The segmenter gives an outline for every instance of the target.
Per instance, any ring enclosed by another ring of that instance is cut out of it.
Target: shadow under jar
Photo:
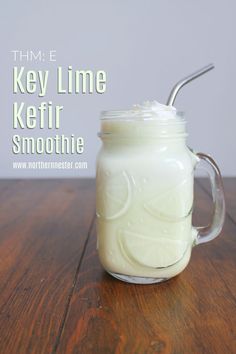
[[[184,270],[190,260],[192,247],[198,244],[209,241],[219,234],[223,226],[225,211],[224,195],[222,185],[222,181],[218,167],[210,157],[204,154],[192,152],[186,145],[186,122],[183,114],[176,113],[174,118],[162,119],[162,113],[156,116],[147,110],[141,114],[135,110],[127,111],[110,111],[102,112],[100,137],[103,143],[97,159],[96,192],[97,236],[97,244],[100,261],[107,272],[121,280],[132,283],[147,284],[160,282],[175,276]],[[194,169],[198,166],[202,166],[208,173],[211,181],[214,207],[214,215],[210,226],[199,228],[192,227]]]

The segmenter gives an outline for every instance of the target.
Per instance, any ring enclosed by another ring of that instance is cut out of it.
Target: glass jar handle
[[[214,209],[211,223],[207,226],[201,227],[196,228],[198,233],[195,242],[196,245],[210,241],[217,237],[220,233],[222,229],[224,223],[225,213],[225,200],[224,195],[223,184],[221,174],[219,169],[215,161],[209,156],[203,153],[197,153],[196,155],[198,159],[197,166],[204,169],[208,174],[210,178]]]

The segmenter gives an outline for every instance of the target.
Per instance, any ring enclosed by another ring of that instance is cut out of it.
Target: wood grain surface
[[[212,242],[195,247],[188,267],[178,276],[167,282],[157,285],[141,285],[127,284],[114,279],[103,271],[96,254],[95,205],[95,180],[34,180],[0,181],[0,354],[60,353],[97,354],[149,354],[159,353],[182,354],[221,354],[236,353],[236,245],[235,241],[236,227],[236,179],[224,179],[228,215],[221,236]],[[209,186],[205,180],[198,180],[196,184],[194,219],[194,225],[205,225],[210,221],[212,206]]]

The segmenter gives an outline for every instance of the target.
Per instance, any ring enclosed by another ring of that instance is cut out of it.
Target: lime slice
[[[154,196],[152,199],[144,203],[144,207],[147,212],[153,216],[159,219],[171,222],[177,222],[182,220],[190,214],[192,210],[193,197],[192,188],[192,181],[190,178],[184,180],[176,186],[171,187],[166,191]]]
[[[155,268],[161,268],[170,266],[176,263],[183,257],[188,246],[188,242],[184,240],[175,240],[164,237],[160,237],[152,238],[138,233],[125,230],[120,231],[120,244],[121,250],[126,258],[139,264],[143,266]]]
[[[99,179],[99,184],[97,190],[97,216],[103,218],[107,220],[113,220],[123,215],[128,209],[130,205],[131,199],[131,184],[130,179],[128,175],[125,171],[120,172],[122,173],[110,175],[103,174]]]

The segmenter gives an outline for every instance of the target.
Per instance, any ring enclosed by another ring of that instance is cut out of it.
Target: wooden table
[[[236,276],[236,179],[228,179],[224,181],[227,203],[227,213],[226,222],[221,236],[210,243],[194,248],[190,264],[181,275],[159,285],[132,285],[115,280],[103,271],[99,262],[96,251],[95,214],[95,180],[84,180],[0,180],[0,354],[48,353],[109,354],[127,353],[132,354],[172,353],[177,354],[222,354],[236,353]],[[210,219],[211,203],[209,188],[205,180],[198,180],[196,184],[197,204],[195,211],[195,224],[205,224]]]

